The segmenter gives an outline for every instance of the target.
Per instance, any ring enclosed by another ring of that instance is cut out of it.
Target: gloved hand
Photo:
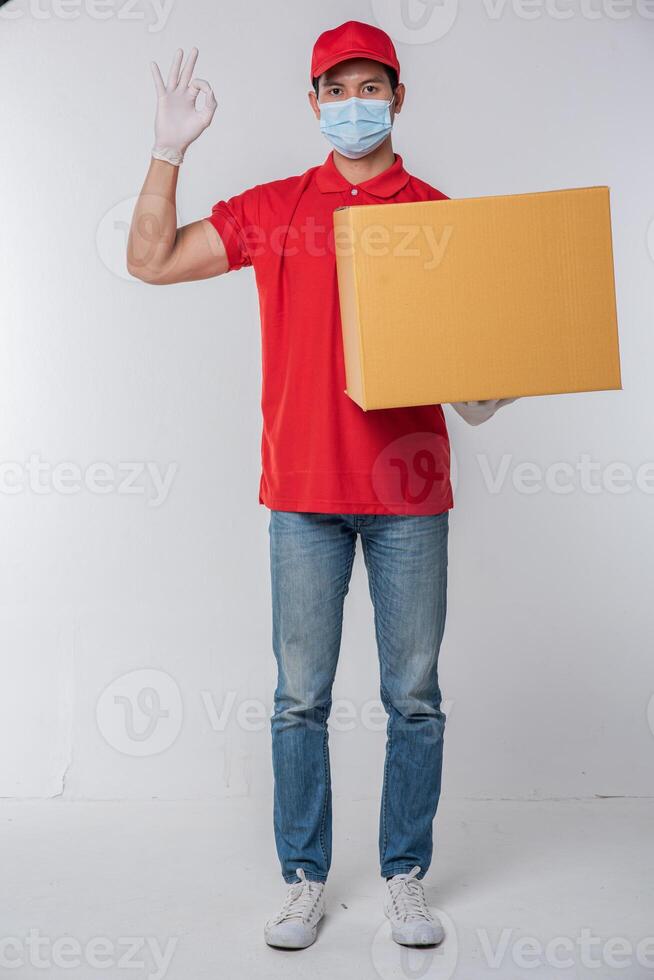
[[[151,156],[178,166],[182,163],[186,149],[211,123],[217,104],[214,94],[209,83],[201,79],[191,79],[198,55],[198,50],[193,47],[180,74],[184,51],[178,49],[169,73],[167,86],[163,81],[157,62],[150,63],[158,99],[155,126],[155,143]],[[202,109],[195,108],[200,91],[206,95]]]
[[[469,424],[474,426],[483,423],[489,419],[494,415],[498,408],[515,401],[518,398],[506,398],[502,399],[495,399],[480,401],[473,401],[450,403],[456,412]]]

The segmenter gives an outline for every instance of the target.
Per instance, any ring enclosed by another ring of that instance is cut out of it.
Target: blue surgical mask
[[[387,137],[391,131],[392,125],[390,109],[395,97],[388,102],[374,99],[362,99],[355,97],[342,101],[320,103],[320,127],[323,134],[341,154],[351,159],[359,159],[376,149]]]

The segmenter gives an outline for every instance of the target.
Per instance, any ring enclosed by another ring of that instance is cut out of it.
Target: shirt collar
[[[354,186],[367,194],[381,198],[388,198],[392,197],[405,187],[411,177],[404,168],[401,156],[396,153],[394,163],[380,174],[368,180],[353,186],[337,169],[334,162],[334,156],[332,151],[323,165],[317,168],[316,181],[319,190],[324,193],[350,191]]]

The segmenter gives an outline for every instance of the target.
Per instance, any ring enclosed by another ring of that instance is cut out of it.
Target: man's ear
[[[314,90],[311,90],[308,94],[308,98],[316,119],[320,119],[320,110],[319,106],[318,99]]]
[[[394,94],[395,100],[393,104],[394,111],[396,114],[401,112],[406,96],[406,89],[403,83],[399,83]]]

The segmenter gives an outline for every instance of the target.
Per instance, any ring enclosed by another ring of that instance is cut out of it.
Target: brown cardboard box
[[[590,187],[519,195],[342,208],[334,213],[338,274],[348,395],[365,410],[458,401],[621,388],[608,187]]]

